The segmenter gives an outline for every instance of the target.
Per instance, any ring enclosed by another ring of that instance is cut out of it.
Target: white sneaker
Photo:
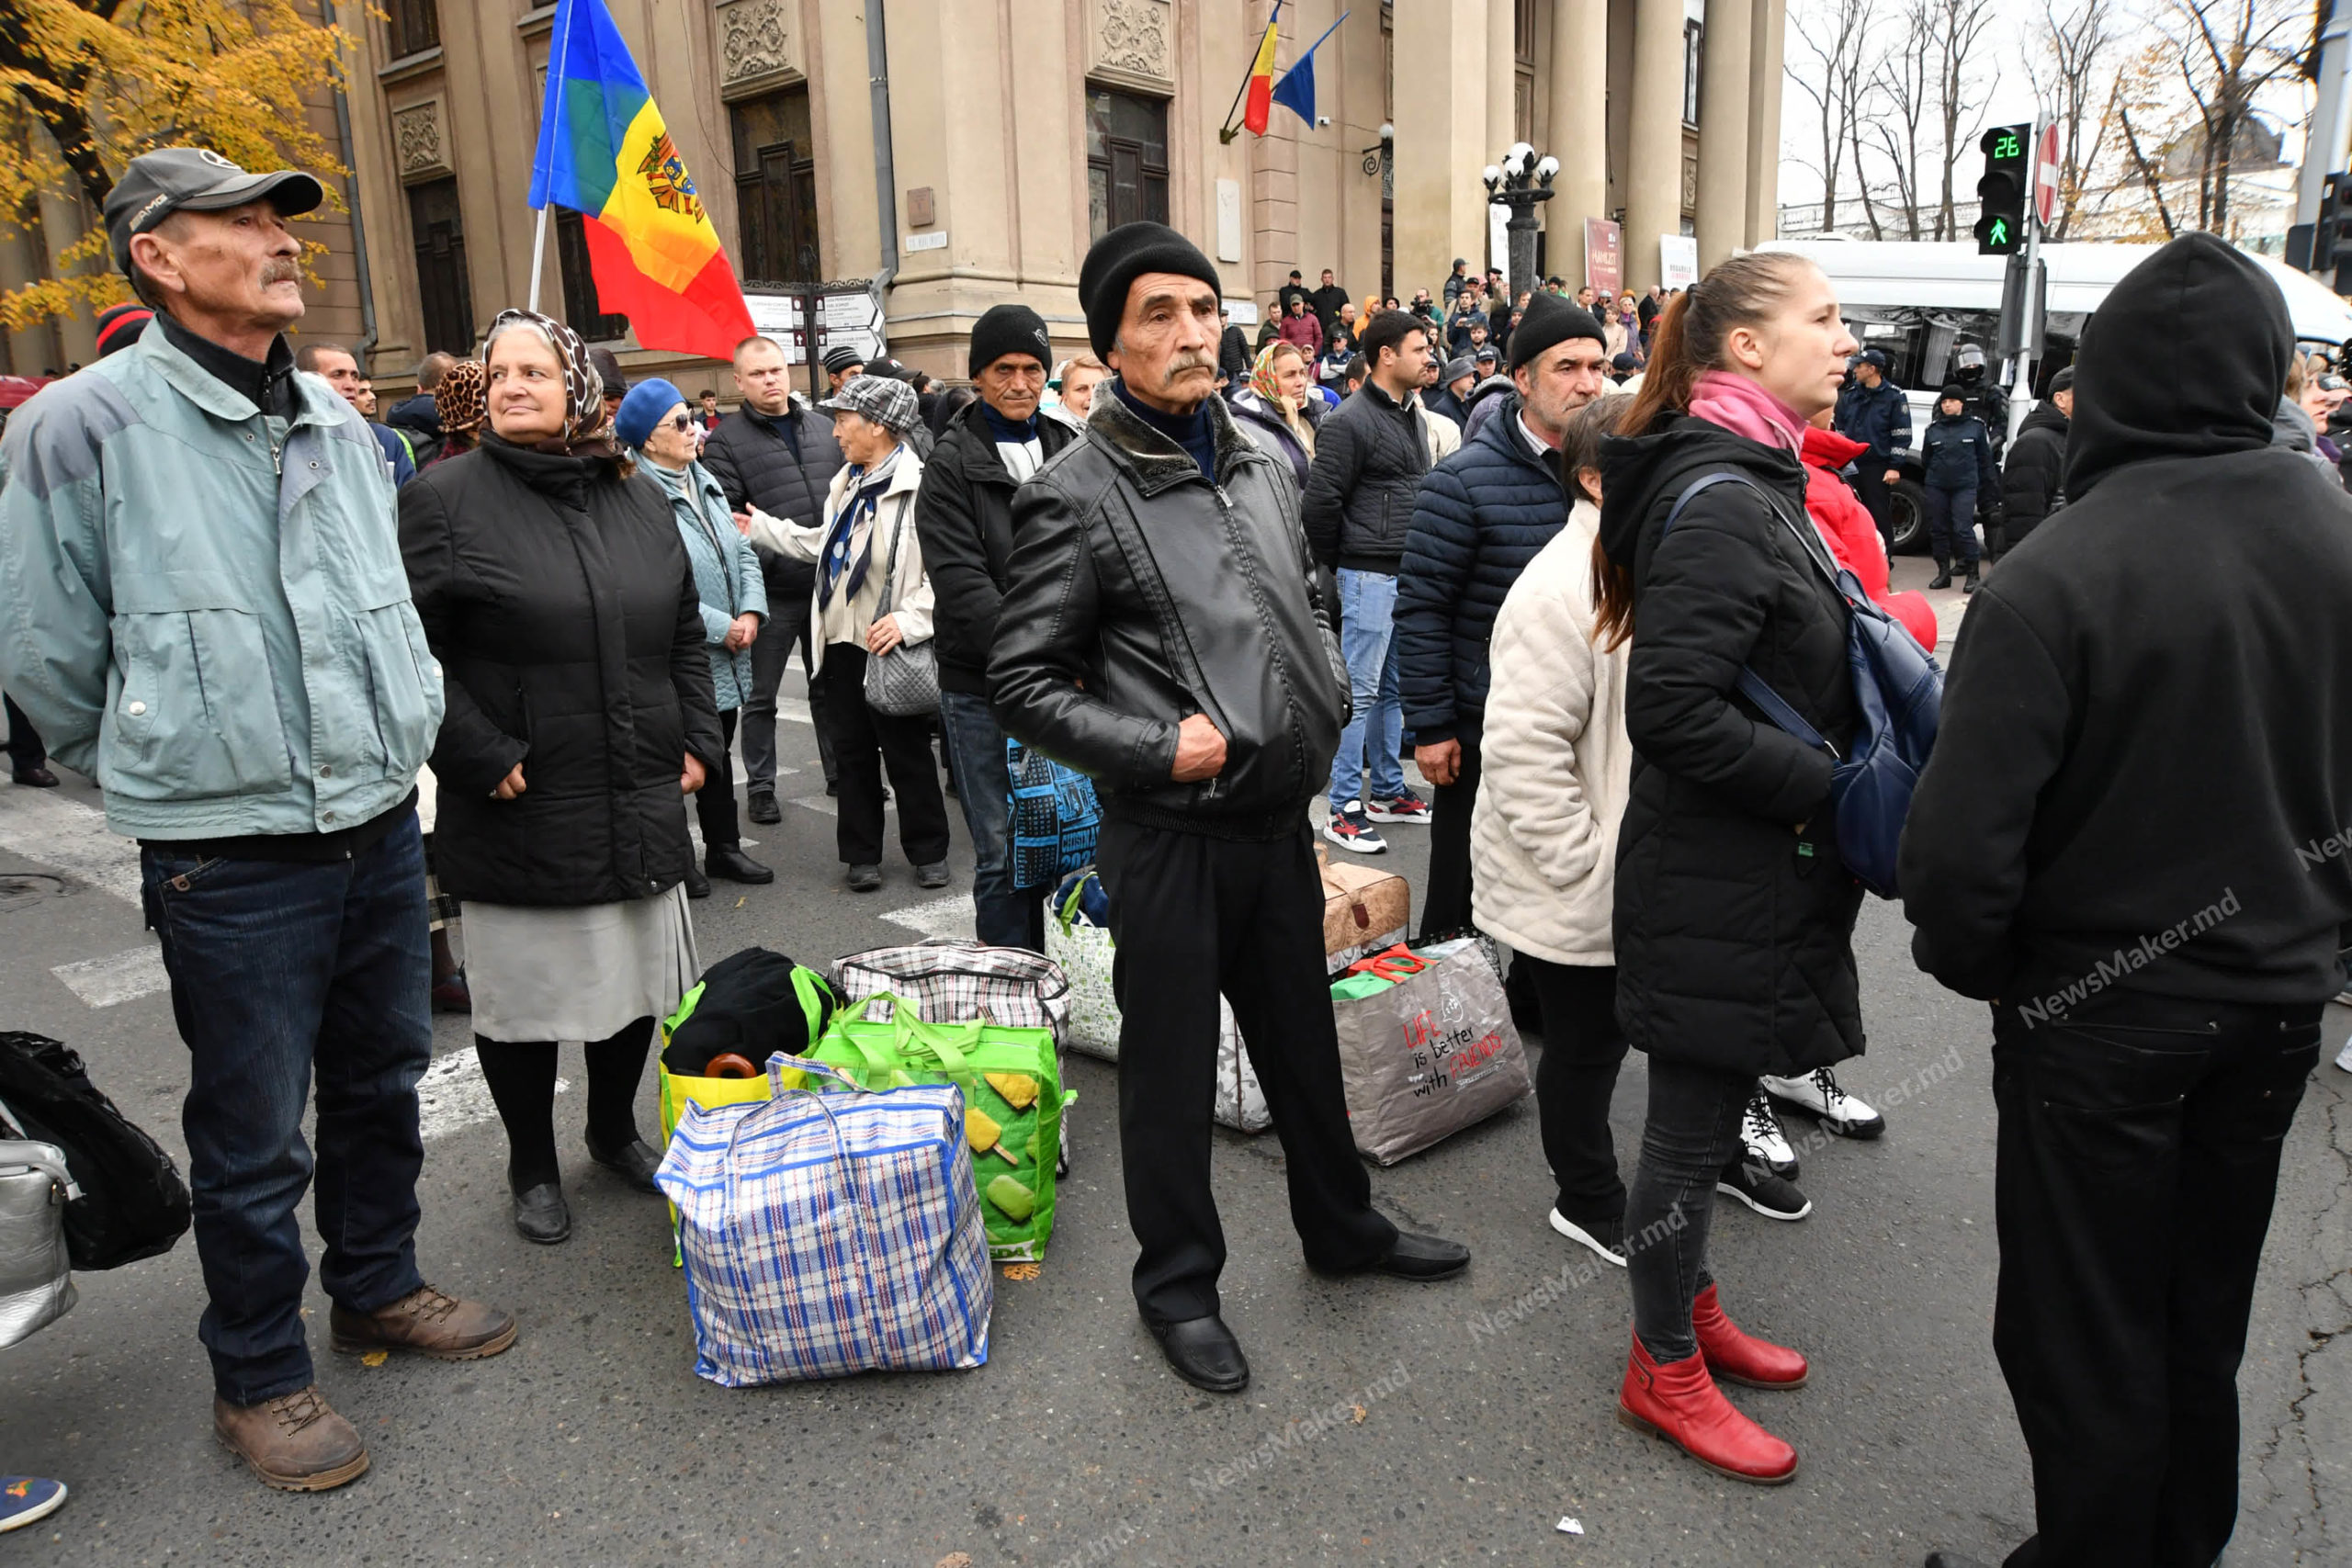
[[[1761,1083],[1754,1090],[1742,1116],[1741,1136],[1750,1160],[1780,1177],[1792,1180],[1798,1173],[1800,1164],[1773,1111]]]
[[[2336,1067],[2348,1073],[2352,1073],[2352,1037],[2347,1037],[2346,1043],[2335,1058],[2335,1063]]]
[[[1863,1101],[1839,1088],[1830,1068],[1825,1066],[1801,1077],[1785,1078],[1768,1076],[1761,1080],[1768,1093],[1820,1120],[1829,1132],[1844,1137],[1868,1140],[1880,1136],[1886,1128],[1883,1118]]]
[[[1628,1267],[1628,1258],[1623,1241],[1622,1223],[1611,1224],[1583,1224],[1568,1220],[1555,1205],[1548,1214],[1549,1226],[1558,1235],[1589,1248],[1607,1263],[1622,1268]]]

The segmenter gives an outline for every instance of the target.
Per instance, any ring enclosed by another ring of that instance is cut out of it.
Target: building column
[[[1781,106],[1784,83],[1786,0],[1752,0],[1752,32],[1747,100],[1747,198],[1746,243],[1752,247],[1777,237]]]
[[[1515,110],[1516,90],[1515,11],[1513,0],[1486,0],[1486,127],[1479,164],[1499,161],[1506,150],[1517,141]]]
[[[1548,249],[1552,271],[1576,284],[1583,283],[1584,220],[1607,217],[1606,113],[1608,0],[1554,0],[1549,67],[1550,144],[1540,150],[1560,160],[1561,169],[1544,222],[1554,240]]]
[[[1394,265],[1396,291],[1404,299],[1424,286],[1437,295],[1456,255],[1476,264],[1486,254],[1487,201],[1479,173],[1500,149],[1487,150],[1486,31],[1464,24],[1451,0],[1394,0],[1392,26],[1394,57],[1410,76],[1396,96],[1394,173]]]
[[[1702,43],[1700,145],[1697,201],[1698,258],[1702,273],[1726,259],[1746,242],[1748,175],[1747,145],[1752,0],[1715,0],[1708,6]]]
[[[1682,145],[1683,48],[1683,0],[1632,0],[1635,9],[1623,243],[1627,287],[1638,292],[1656,286],[1662,277],[1658,237],[1680,232],[1680,164]]]

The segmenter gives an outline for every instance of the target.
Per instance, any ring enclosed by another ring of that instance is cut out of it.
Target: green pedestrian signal
[[[2025,220],[2028,174],[2024,142],[2030,126],[2016,125],[1991,128],[1979,140],[1985,159],[1984,171],[1978,184],[1981,215],[1973,230],[1980,254],[2007,254],[2016,253]]]

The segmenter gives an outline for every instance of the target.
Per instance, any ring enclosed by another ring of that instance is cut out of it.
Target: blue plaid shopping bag
[[[868,1370],[967,1370],[985,1363],[994,1291],[985,1226],[975,1186],[961,1091],[951,1082],[871,1092],[821,1065],[777,1055],[768,1064],[773,1100],[718,1107],[688,1106],[655,1178],[676,1208],[699,1376],[728,1387],[844,1376]],[[785,1084],[787,1070],[827,1084],[831,1093]]]

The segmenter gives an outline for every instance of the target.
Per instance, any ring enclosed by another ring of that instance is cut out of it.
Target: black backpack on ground
[[[0,1111],[29,1138],[58,1145],[83,1196],[67,1202],[63,1222],[72,1266],[78,1270],[104,1270],[164,1253],[190,1227],[190,1195],[171,1157],[92,1083],[78,1055],[57,1040],[26,1032],[0,1032]]]
[[[823,976],[771,950],[746,948],[711,965],[664,1024],[663,1066],[673,1074],[699,1077],[713,1056],[728,1052],[741,1055],[757,1067],[776,1051],[802,1055],[821,1036],[837,1003]]]

